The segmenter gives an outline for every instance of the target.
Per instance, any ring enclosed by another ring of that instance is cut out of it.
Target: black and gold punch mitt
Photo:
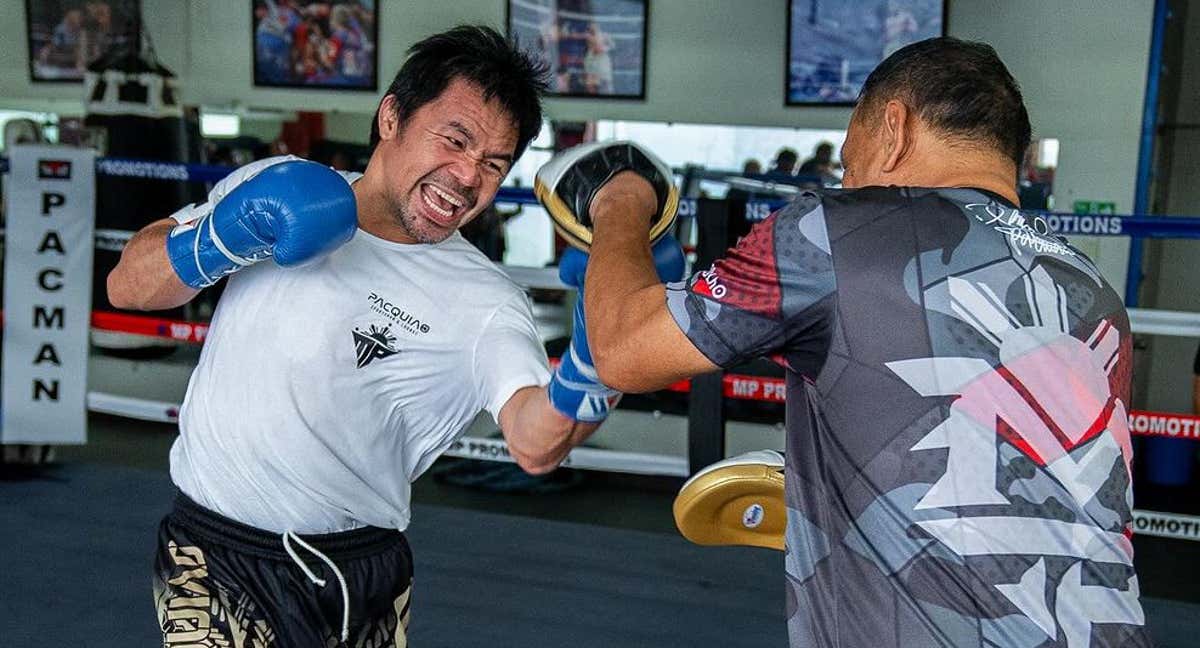
[[[657,194],[659,208],[650,225],[649,236],[651,245],[669,232],[678,211],[679,196],[669,167],[655,156],[632,142],[624,141],[586,143],[561,152],[540,168],[536,175],[534,193],[548,212],[555,228],[570,244],[586,252],[590,246],[592,238],[592,226],[589,209],[594,196],[605,183],[617,174],[627,170],[634,171],[649,181]]]

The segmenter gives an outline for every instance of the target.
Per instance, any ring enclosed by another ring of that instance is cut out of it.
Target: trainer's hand
[[[239,269],[270,257],[283,266],[298,265],[325,255],[351,239],[357,228],[357,213],[354,195],[348,183],[334,170],[313,162],[297,160],[270,165],[218,198],[198,219],[178,225],[167,238],[167,252],[172,266],[182,282],[194,288],[202,288]]]
[[[589,212],[590,222],[595,223],[609,216],[633,218],[640,222],[644,221],[649,225],[651,219],[658,209],[657,196],[653,186],[643,177],[632,171],[622,171],[601,187],[592,200]]]
[[[548,212],[557,231],[574,247],[587,251],[592,241],[592,207],[598,193],[626,171],[645,179],[651,190],[653,207],[643,212],[649,232],[649,240],[653,243],[669,232],[676,216],[679,198],[670,168],[650,152],[631,142],[618,141],[585,144],[561,152],[540,168],[535,177],[535,195]]]

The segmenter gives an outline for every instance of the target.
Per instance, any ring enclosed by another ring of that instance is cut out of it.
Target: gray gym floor
[[[785,646],[780,553],[748,548],[707,548],[692,546],[676,534],[669,510],[679,480],[632,479],[589,473],[564,482],[566,489],[542,494],[501,494],[446,484],[427,474],[416,484],[414,520],[409,533],[416,561],[411,639],[414,646],[649,646]],[[166,468],[173,427],[92,415],[88,446],[59,448],[57,465],[32,475],[8,473],[0,483],[0,554],[9,558],[0,573],[0,646],[16,648],[55,646],[121,647],[157,645],[158,638],[149,590],[149,568],[157,521],[169,505],[172,494]],[[1200,646],[1199,548],[1194,543],[1138,537],[1137,556],[1148,622],[1160,647]]]

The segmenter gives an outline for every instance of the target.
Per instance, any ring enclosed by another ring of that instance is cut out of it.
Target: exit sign
[[[1115,202],[1107,201],[1095,201],[1077,200],[1073,202],[1073,213],[1078,214],[1090,214],[1115,215],[1116,211]]]

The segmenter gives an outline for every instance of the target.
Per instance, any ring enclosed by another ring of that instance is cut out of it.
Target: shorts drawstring
[[[342,573],[332,560],[289,530],[282,533],[283,546],[295,563],[299,565],[311,582],[321,587],[325,587],[325,580],[317,577],[291,546],[290,541],[294,540],[295,542],[328,565],[338,579],[343,600],[343,613],[341,635],[341,641],[345,643],[348,639],[349,612],[350,602],[347,583]]]

